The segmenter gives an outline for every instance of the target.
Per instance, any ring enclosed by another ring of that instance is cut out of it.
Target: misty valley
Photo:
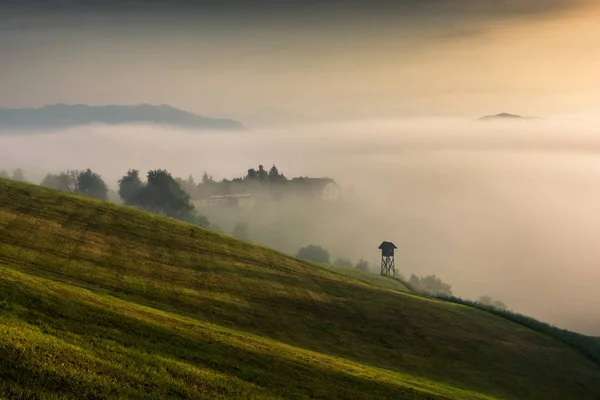
[[[182,220],[295,255],[306,246],[318,246],[328,254],[321,262],[358,267],[378,274],[380,262],[377,247],[382,240],[393,240],[398,246],[397,271],[402,280],[435,278],[451,289],[443,290],[436,284],[434,291],[474,300],[485,299],[563,327],[599,335],[600,324],[592,315],[599,300],[592,283],[599,270],[593,267],[593,241],[570,242],[575,231],[600,229],[600,218],[580,213],[594,208],[564,208],[593,199],[594,187],[600,188],[593,165],[568,157],[595,144],[582,128],[567,141],[559,132],[538,121],[530,125],[482,125],[451,120],[436,122],[432,120],[400,122],[376,121],[359,124],[318,125],[243,132],[194,132],[148,126],[112,127],[97,125],[53,133],[1,135],[4,177],[129,205]],[[562,286],[576,284],[579,291],[562,297]],[[565,141],[573,149],[559,150],[554,144]],[[366,139],[359,136],[364,131],[374,132]],[[272,163],[251,167],[265,159]],[[445,122],[449,131],[435,126]],[[226,159],[216,154],[231,154]],[[544,243],[554,243],[549,249]]]
[[[0,137],[0,308],[10,340],[0,372],[9,377],[1,391],[11,398],[25,398],[28,389],[87,397],[92,393],[136,393],[155,398],[211,398],[221,390],[228,399],[238,390],[266,398],[246,384],[254,381],[270,393],[337,391],[342,398],[396,398],[424,390],[442,398],[483,399],[482,392],[498,398],[595,398],[595,369],[600,362],[600,326],[594,314],[599,301],[594,284],[597,255],[593,232],[600,231],[600,214],[595,213],[595,202],[600,191],[600,165],[593,150],[600,143],[583,124],[565,133],[555,121],[497,122],[410,119],[310,125],[230,131],[195,130],[137,124],[113,126],[96,124],[51,131],[5,131]],[[68,343],[84,348],[82,369],[65,369],[59,382],[47,374],[39,383],[16,370],[54,369],[52,359],[36,361],[37,350],[23,350],[20,337],[36,346],[36,322],[57,338],[81,331],[67,343],[62,339],[41,351],[59,359],[74,357]],[[155,368],[157,350],[189,365],[214,368],[243,377],[237,387],[167,363]],[[111,386],[100,387],[94,372],[113,374],[111,365],[98,365],[91,354],[116,358],[116,366],[133,361],[144,373],[130,375],[127,385],[117,373]],[[511,394],[489,374],[484,378],[471,369],[482,363],[500,363],[502,371],[517,371],[528,380],[513,381]],[[287,360],[306,357],[305,350],[324,356],[307,362],[310,373],[297,371]],[[383,242],[395,246],[395,271],[384,270]],[[336,378],[318,373],[325,366],[353,381],[341,391]],[[583,373],[583,385],[574,388],[564,368],[576,368]],[[302,373],[309,385],[299,390],[295,380],[281,380],[280,368],[290,376]],[[526,364],[511,347],[517,342],[531,353]],[[155,382],[175,378],[176,386],[146,386],[150,375]],[[555,384],[531,397],[531,385],[547,385],[549,375]],[[275,353],[267,365],[254,345]],[[372,367],[391,366],[392,375],[383,378]],[[574,358],[549,368],[548,357]],[[417,373],[425,384],[394,374]],[[462,368],[445,368],[454,359],[464,359]],[[109,356],[114,341],[131,349],[123,348]],[[352,367],[329,356],[359,362]],[[89,378],[90,387],[70,383]],[[216,385],[197,389],[198,381]],[[223,336],[222,328],[241,336]],[[380,379],[396,382],[388,388]]]

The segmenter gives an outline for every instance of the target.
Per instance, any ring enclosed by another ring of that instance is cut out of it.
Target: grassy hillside
[[[434,299],[426,299],[333,272],[266,249],[198,228],[131,209],[80,198],[39,187],[0,180],[0,398],[85,399],[123,398],[352,399],[597,399],[600,394],[600,368],[571,348],[551,338],[481,310]]]
[[[329,264],[329,265],[322,264],[322,267],[336,273],[350,277],[364,282],[391,289],[407,292],[410,290],[398,279],[393,279],[371,272],[362,271],[355,268],[338,266]]]

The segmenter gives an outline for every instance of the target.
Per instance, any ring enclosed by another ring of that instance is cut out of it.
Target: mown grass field
[[[370,272],[363,271],[350,267],[345,267],[328,264],[320,264],[322,267],[338,274],[347,276],[355,279],[361,281],[382,287],[401,291],[405,292],[409,292],[409,290],[399,279],[392,279]],[[372,268],[378,267],[377,265]]]
[[[487,312],[462,305],[417,296],[303,262],[270,250],[199,228],[132,209],[78,197],[35,186],[0,180],[0,398],[15,399],[173,399],[219,398],[256,399],[598,399],[600,395],[600,367],[563,343]]]

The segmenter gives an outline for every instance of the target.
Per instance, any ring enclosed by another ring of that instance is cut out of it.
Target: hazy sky
[[[600,4],[590,0],[477,0],[315,1],[142,1],[24,1],[3,1],[0,10],[0,107],[38,106],[57,102],[98,104],[165,103],[207,115],[239,117],[266,106],[276,106],[304,112],[326,112],[348,107],[371,109],[396,107],[419,113],[448,114],[473,116],[504,111],[532,115],[593,113],[600,95],[600,23]]]

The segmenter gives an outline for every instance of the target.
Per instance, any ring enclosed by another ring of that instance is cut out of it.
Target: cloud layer
[[[561,326],[599,335],[600,328],[594,318],[600,305],[597,287],[600,257],[596,239],[600,234],[600,214],[597,205],[600,194],[600,141],[594,129],[595,124],[549,121],[530,124],[471,124],[449,119],[400,122],[376,120],[363,123],[318,125],[243,132],[197,133],[141,126],[106,127],[100,126],[36,135],[0,135],[0,169],[23,167],[29,179],[41,180],[45,171],[90,168],[102,174],[111,186],[130,168],[148,169],[165,168],[184,179],[191,173],[198,179],[206,171],[217,179],[238,177],[251,167],[275,164],[287,176],[328,176],[334,178],[352,201],[327,212],[302,208],[288,211],[289,219],[257,213],[250,221],[250,232],[259,224],[278,230],[274,243],[291,252],[308,243],[324,245],[334,257],[364,258],[377,266],[377,245],[383,240],[393,241],[398,247],[397,267],[405,276],[435,274],[453,285],[455,294],[472,299],[485,294],[506,302],[511,308]],[[230,232],[234,222],[210,217]]]

